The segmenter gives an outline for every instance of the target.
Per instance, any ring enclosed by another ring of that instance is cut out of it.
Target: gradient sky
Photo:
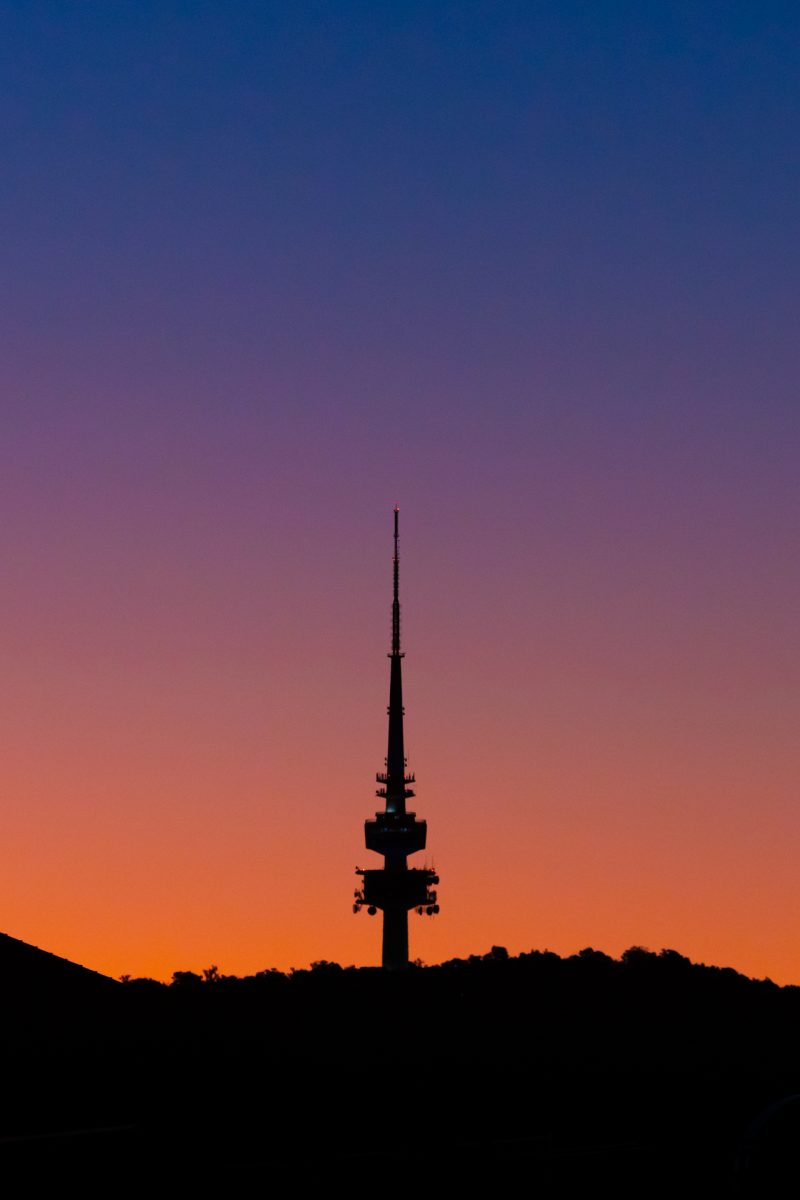
[[[350,910],[386,734],[392,505],[400,503],[407,744],[433,861],[442,874],[440,917],[411,920],[411,952],[430,962],[489,949],[674,947],[694,958],[800,984],[800,566],[798,560],[800,181],[800,9],[793,3],[350,2],[1,2],[0,475],[1,616],[0,929],[105,972],[157,975],[211,965],[236,973],[329,960],[376,963],[380,924]]]

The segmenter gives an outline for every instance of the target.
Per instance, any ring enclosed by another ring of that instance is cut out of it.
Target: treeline
[[[498,967],[522,974],[536,973],[547,975],[562,971],[579,974],[618,971],[630,978],[634,971],[640,980],[644,971],[652,978],[656,972],[663,979],[667,977],[685,979],[690,972],[696,981],[713,979],[734,986],[746,985],[770,991],[777,989],[789,994],[800,995],[800,987],[793,985],[777,985],[770,979],[753,979],[731,968],[695,963],[674,949],[665,949],[655,952],[640,946],[631,946],[617,959],[590,947],[566,958],[548,950],[533,950],[512,957],[503,946],[493,946],[487,953],[449,960],[429,967],[418,958],[409,964],[409,976],[422,972],[447,977],[457,974],[491,971],[496,982]],[[277,979],[332,978],[343,976],[380,974],[384,978],[403,978],[397,975],[387,976],[376,968],[347,966],[325,959],[310,963],[309,968],[292,968],[285,972],[273,967],[245,976],[223,974],[215,964],[199,972],[176,970],[168,983],[147,977],[120,976],[120,981],[142,989],[197,987],[204,984],[252,985],[254,981],[273,982]]]
[[[120,990],[130,1017],[200,1019],[221,1036],[236,1036],[236,1030],[256,1037],[266,1012],[287,1032],[278,1053],[339,1056],[343,1052],[368,1060],[379,1043],[381,1059],[405,1053],[403,1037],[393,1043],[379,1035],[386,1026],[397,1027],[432,1055],[498,1064],[573,1062],[616,1070],[626,1063],[662,1065],[749,1064],[762,1070],[800,1064],[800,988],[750,978],[734,970],[695,963],[671,948],[657,952],[631,947],[618,960],[589,947],[565,959],[547,950],[511,956],[497,945],[487,953],[428,967],[413,963],[406,972],[387,973],[375,968],[344,967],[325,960],[286,973],[271,968],[243,978],[223,974],[213,965],[201,972],[176,971],[169,984],[147,979],[128,979]]]

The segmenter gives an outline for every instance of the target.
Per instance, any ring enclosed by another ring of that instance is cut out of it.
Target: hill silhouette
[[[5,934],[0,933],[0,983],[6,1003],[15,995],[26,999],[47,989],[51,988],[61,993],[78,992],[85,994],[98,988],[119,987],[116,980]]]
[[[106,1171],[125,1159],[143,1187],[154,1172],[173,1171],[183,1184],[234,1183],[302,1174],[320,1181],[412,1173],[443,1185],[513,1186],[520,1174],[543,1195],[607,1183],[618,1194],[769,1194],[771,1173],[784,1170],[800,1124],[800,1110],[789,1098],[800,1094],[800,990],[691,962],[677,952],[631,948],[618,961],[589,948],[569,958],[536,951],[513,958],[496,946],[488,954],[395,974],[322,962],[307,970],[228,978],[212,966],[201,975],[177,971],[170,985],[146,979],[92,986],[92,1004],[65,1002],[70,1022],[41,1023],[41,1006],[18,1016],[5,1074],[16,1103],[4,1110],[0,1157],[43,1170],[53,1162]]]

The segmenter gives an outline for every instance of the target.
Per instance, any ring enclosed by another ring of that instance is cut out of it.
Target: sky
[[[362,845],[386,748],[392,508],[400,505],[406,746],[432,863],[441,875],[439,916],[411,918],[411,955],[430,963],[489,950],[674,948],[695,959],[800,984],[800,654],[797,538],[800,10],[790,3],[469,2],[54,2],[0,3],[0,339],[0,847],[0,929],[108,974],[154,975],[215,965],[224,973],[380,960],[380,921],[351,911],[355,866],[381,865]]]

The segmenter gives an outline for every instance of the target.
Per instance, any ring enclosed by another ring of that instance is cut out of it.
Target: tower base
[[[407,909],[390,908],[383,910],[382,967],[387,970],[401,970],[407,968],[409,964],[408,951],[408,913]]]

